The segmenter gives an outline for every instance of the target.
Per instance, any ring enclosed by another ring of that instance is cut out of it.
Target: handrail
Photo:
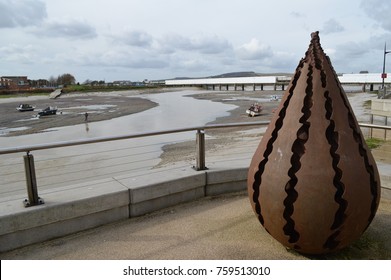
[[[359,123],[359,126],[364,127],[371,128],[380,129],[391,130],[391,126],[379,125],[364,123]]]
[[[204,131],[208,129],[227,128],[234,127],[255,126],[268,125],[271,121],[257,121],[255,122],[238,123],[218,124],[211,124],[207,125],[173,129],[129,134],[117,136],[103,137],[70,141],[67,141],[51,143],[0,149],[0,155],[23,152],[27,152],[27,155],[23,156],[24,160],[26,180],[28,195],[29,199],[25,199],[24,203],[26,207],[37,205],[44,203],[43,199],[38,196],[38,191],[35,172],[34,161],[34,156],[29,152],[33,151],[56,148],[104,142],[137,138],[144,137],[167,134],[193,131],[197,131],[196,138],[196,165],[193,167],[197,170],[204,170],[208,168],[205,165],[205,135]],[[359,126],[378,129],[391,130],[391,126],[369,124],[365,123],[359,123]]]
[[[118,136],[103,137],[99,137],[88,139],[76,140],[51,143],[34,145],[15,147],[0,149],[0,155],[23,152],[27,153],[32,151],[64,147],[105,142],[128,139],[145,137],[159,135],[192,131],[201,130],[213,129],[220,128],[239,127],[261,125],[266,125],[270,123],[270,121],[257,121],[255,122],[238,123],[218,124],[211,124],[202,126],[198,126],[165,130],[155,131],[140,133],[126,134]],[[391,126],[379,125],[364,123],[359,123],[359,126],[363,127],[379,129],[391,130]]]
[[[173,129],[167,130],[154,131],[141,133],[126,134],[118,136],[103,137],[99,137],[88,139],[58,142],[25,146],[16,147],[0,149],[0,155],[7,154],[15,153],[24,152],[28,153],[32,151],[72,146],[105,142],[121,140],[137,138],[159,135],[177,133],[183,132],[203,130],[219,128],[240,127],[247,126],[262,125],[266,125],[270,123],[269,121],[258,121],[256,122],[239,123],[217,124],[213,124],[207,125]]]

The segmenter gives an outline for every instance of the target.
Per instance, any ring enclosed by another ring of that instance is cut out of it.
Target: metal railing
[[[35,145],[30,145],[1,149],[0,150],[0,155],[19,153],[27,153],[23,156],[24,164],[24,172],[25,174],[28,198],[23,201],[26,207],[42,204],[45,202],[38,194],[37,178],[35,170],[34,156],[32,154],[33,151],[44,150],[67,147],[91,144],[114,141],[124,140],[147,137],[185,132],[196,131],[196,163],[194,167],[195,170],[205,170],[205,130],[210,129],[257,126],[268,125],[269,121],[258,122],[239,123],[221,124],[215,124],[174,129],[168,130],[154,131],[142,133],[136,133],[110,137],[101,137],[88,139],[69,141]]]
[[[23,156],[24,164],[24,172],[25,174],[28,198],[23,201],[26,207],[43,204],[44,200],[38,196],[38,188],[36,179],[34,158],[32,154],[33,151],[44,150],[74,146],[91,144],[105,142],[123,140],[169,134],[185,132],[196,131],[196,153],[194,169],[197,170],[206,170],[205,147],[205,130],[237,127],[262,126],[268,125],[270,121],[259,121],[255,122],[238,123],[220,124],[215,124],[167,130],[156,131],[141,133],[136,133],[110,137],[103,137],[88,139],[53,143],[36,145],[30,145],[10,148],[0,149],[0,155],[19,153],[27,153]],[[372,129],[378,129],[391,130],[390,126],[359,123],[360,126]]]

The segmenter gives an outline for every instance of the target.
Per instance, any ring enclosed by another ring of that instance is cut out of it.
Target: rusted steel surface
[[[318,31],[311,34],[311,41],[305,56],[300,62],[292,79],[253,157],[248,174],[248,191],[251,204],[261,224],[271,235],[285,246],[306,254],[321,254],[335,251],[347,246],[359,238],[369,225],[374,217],[380,200],[380,180],[376,164],[362,134],[346,95],[338,80],[330,60],[324,53],[319,40]]]

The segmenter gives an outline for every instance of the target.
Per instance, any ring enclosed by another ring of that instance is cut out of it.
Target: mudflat
[[[170,91],[187,90],[182,88],[177,89],[165,88],[160,89],[125,91],[117,92],[71,93],[62,95],[55,99],[51,99],[47,96],[36,96],[4,98],[0,99],[0,136],[17,136],[43,132],[51,128],[76,125],[88,122],[95,122],[112,119],[144,111],[160,105],[148,99],[148,95],[155,93],[160,93]],[[270,119],[272,112],[278,105],[279,101],[269,102],[262,102],[263,110],[261,115],[254,118],[249,117],[245,112],[252,104],[258,100],[264,100],[268,101],[271,95],[277,94],[282,97],[283,92],[279,91],[256,91],[252,92],[221,91],[223,92],[198,90],[196,87],[189,90],[194,91],[194,95],[190,95],[189,98],[204,99],[223,103],[236,105],[238,107],[231,111],[229,116],[218,118],[210,123],[220,123],[247,122]],[[50,106],[57,107],[57,114],[49,116],[38,116],[38,112]],[[21,104],[29,104],[35,107],[35,111],[19,112],[16,108]],[[231,128],[232,132],[238,130],[238,128]],[[89,113],[86,121],[85,113]]]
[[[137,113],[157,106],[158,104],[147,99],[140,97],[141,93],[129,91],[125,92],[99,93],[83,94],[74,93],[62,95],[58,98],[54,99],[50,99],[49,97],[37,96],[14,98],[7,98],[0,100],[0,130],[7,130],[6,136],[15,136],[41,132],[46,129],[57,127],[76,125],[86,122],[85,113],[88,113],[87,122],[93,122],[107,120],[118,117]],[[48,116],[38,117],[38,112],[43,109],[50,106],[58,108],[57,114],[53,116]],[[36,107],[35,111],[20,112],[15,109],[20,103],[26,103]],[[27,128],[19,130],[17,128]]]

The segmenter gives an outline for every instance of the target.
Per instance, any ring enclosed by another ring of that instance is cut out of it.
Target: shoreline
[[[258,100],[269,100],[271,95],[277,95],[281,97],[284,92],[280,91],[211,91],[207,93],[192,94],[188,96],[197,99],[204,99],[238,106],[234,109],[229,111],[229,115],[217,118],[213,121],[206,123],[211,124],[244,123],[249,122],[270,120],[273,114],[273,110],[278,107],[280,101],[273,101],[261,102],[263,106],[263,110],[261,115],[256,117],[249,117],[245,112],[251,104]],[[241,145],[257,146],[266,127],[249,126],[247,127],[236,127],[220,129],[209,129],[204,133],[211,138],[205,141],[205,148],[209,155],[218,157],[230,150],[236,151]],[[195,140],[178,143],[167,144],[162,147],[163,152],[160,157],[161,161],[155,168],[165,167],[170,165],[183,163],[190,164],[195,162]]]
[[[284,93],[280,91],[248,91],[244,92],[226,91],[219,92],[215,91],[198,93],[197,92],[203,90],[198,88],[166,88],[162,89],[154,89],[108,92],[78,93],[66,93],[55,99],[50,99],[49,96],[39,96],[17,97],[0,99],[0,109],[3,113],[0,117],[0,137],[8,137],[32,134],[37,133],[44,133],[45,130],[53,128],[76,125],[86,123],[84,116],[85,112],[88,112],[88,123],[106,120],[129,115],[151,109],[160,105],[144,97],[149,94],[188,90],[196,92],[189,97],[197,99],[204,99],[234,105],[238,107],[231,111],[228,117],[220,117],[210,123],[244,122],[258,120],[263,120],[270,114],[271,108],[269,103],[274,103],[274,107],[278,107],[278,102],[269,102],[264,104],[264,113],[254,119],[247,116],[244,111],[255,101],[242,98],[243,94],[249,95],[252,98],[268,98],[267,96],[277,93]],[[37,115],[39,110],[51,106],[59,108],[55,116],[38,118]],[[29,103],[37,108],[31,112],[17,112],[16,107],[22,103]],[[235,97],[236,95],[237,99],[229,99]]]
[[[0,117],[0,135],[3,137],[8,137],[38,133],[42,133],[48,129],[67,126],[71,126],[86,123],[84,114],[88,112],[88,119],[87,123],[102,121],[141,112],[152,108],[158,106],[158,104],[140,96],[144,93],[136,92],[121,92],[105,93],[97,92],[95,93],[73,93],[63,94],[59,97],[55,99],[50,99],[49,97],[35,96],[15,98],[11,98],[7,100],[2,99],[0,102],[0,109],[3,113]],[[37,117],[39,109],[43,109],[50,106],[58,107],[56,116],[42,117]],[[28,103],[36,107],[35,111],[25,112],[17,112],[16,107],[21,103]],[[6,133],[1,133],[2,129]]]
[[[8,102],[0,102],[0,108],[3,112],[7,112],[0,117],[0,128],[5,127],[18,128],[33,125],[28,129],[12,132],[2,137],[23,135],[41,132],[48,128],[68,126],[85,123],[84,114],[89,106],[97,105],[102,106],[99,110],[88,111],[88,123],[116,118],[147,110],[160,105],[142,96],[147,94],[171,91],[193,90],[195,93],[187,96],[194,99],[208,100],[237,106],[227,116],[219,117],[207,124],[239,123],[270,120],[273,114],[273,110],[279,106],[279,101],[270,101],[270,96],[275,95],[282,97],[285,91],[202,91],[197,88],[184,88],[174,89],[168,88],[159,90],[111,92],[79,93],[67,93],[56,99],[51,99],[40,96],[27,98],[32,104],[37,106],[45,102],[57,105],[62,114],[58,114],[55,118],[51,117],[21,121],[14,121],[18,117],[31,115],[36,112],[18,113],[15,108],[23,99],[12,100]],[[260,127],[250,126],[249,127],[218,129],[209,129],[205,132],[209,138],[206,142],[206,149],[216,154],[230,148],[234,149],[243,144],[243,134],[247,134],[244,141],[259,143],[262,133],[258,131],[251,132]],[[154,168],[160,167],[176,163],[180,161],[194,161],[195,140],[163,145],[160,161]],[[355,93],[347,93],[349,97],[359,96],[351,102],[352,107],[357,107],[360,116],[356,117],[362,121],[362,117],[366,117],[368,108],[365,108],[364,102],[371,98],[371,94]],[[254,101],[263,104],[263,110],[261,115],[256,117],[249,117],[245,112]]]
[[[277,95],[281,98],[285,91],[211,91],[206,94],[194,94],[189,96],[198,99],[207,99],[216,102],[221,102],[238,106],[232,110],[228,116],[220,117],[213,121],[206,124],[214,124],[237,123],[270,120],[273,114],[273,110],[277,108],[280,101],[273,101],[261,102],[263,106],[263,110],[261,115],[256,117],[249,117],[245,112],[253,101],[249,100],[248,97],[255,99],[267,99],[272,95]],[[267,126],[260,127],[256,126],[250,126],[244,127],[220,129],[211,129],[206,131],[206,135],[212,137],[206,141],[206,149],[209,158],[225,156],[229,153],[241,152],[245,153],[248,151],[243,151],[240,147],[245,146],[249,149],[256,149]],[[163,152],[160,157],[161,161],[155,168],[163,167],[184,162],[188,164],[195,161],[195,141],[188,141],[186,142],[163,145]],[[369,122],[369,117],[368,112],[370,108],[366,107],[366,102],[372,98],[377,98],[368,93],[358,92],[360,93],[346,93],[350,100],[351,105],[359,122]]]

